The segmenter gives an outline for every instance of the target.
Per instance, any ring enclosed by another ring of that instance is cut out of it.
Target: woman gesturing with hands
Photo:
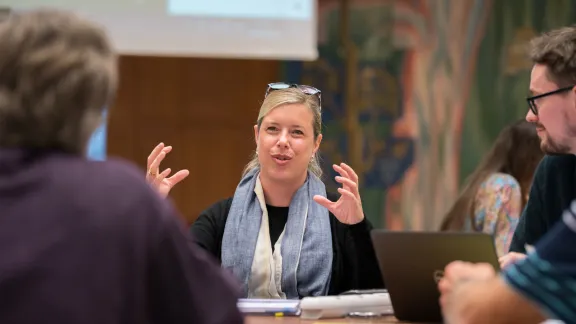
[[[148,157],[147,162],[147,170],[146,179],[157,191],[162,197],[166,197],[174,186],[183,180],[189,175],[189,171],[185,169],[177,172],[170,177],[171,169],[168,168],[159,173],[160,165],[168,153],[172,150],[172,146],[165,146],[164,143],[159,143],[154,149]]]
[[[268,87],[254,128],[255,150],[251,159],[246,166],[233,196],[221,199],[205,209],[191,226],[191,232],[195,241],[215,258],[238,279],[241,285],[241,298],[299,299],[308,296],[336,295],[352,289],[377,289],[385,287],[370,237],[372,226],[364,214],[359,191],[358,176],[350,166],[343,162],[332,167],[339,174],[334,180],[343,186],[336,193],[328,192],[323,180],[318,151],[322,140],[321,99],[320,90],[310,86],[281,83],[271,83]],[[174,185],[185,177],[181,171],[168,179],[169,169],[158,175],[158,166],[171,147],[156,147],[148,160],[150,181],[162,195],[166,195]]]
[[[354,170],[344,162],[339,165],[333,165],[334,170],[340,174],[340,176],[336,176],[335,180],[343,185],[343,187],[338,189],[338,191],[341,195],[338,200],[334,202],[323,196],[317,195],[313,197],[314,201],[326,208],[330,212],[343,224],[352,225],[359,223],[364,219],[364,217],[361,200],[358,187],[358,177]]]

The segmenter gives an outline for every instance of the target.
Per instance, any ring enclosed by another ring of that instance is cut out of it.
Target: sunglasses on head
[[[314,87],[306,85],[292,84],[290,84],[282,82],[275,82],[277,83],[272,83],[268,84],[268,87],[265,94],[265,99],[270,93],[271,92],[277,90],[282,90],[290,88],[296,88],[303,92],[304,94],[311,95],[316,95],[319,101],[319,105],[321,108],[321,91],[318,89]]]

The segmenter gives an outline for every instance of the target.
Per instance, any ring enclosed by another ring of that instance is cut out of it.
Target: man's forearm
[[[461,287],[462,291],[455,291],[454,297],[454,303],[464,303],[459,307],[455,306],[454,309],[460,309],[459,314],[455,314],[454,323],[478,324],[493,323],[519,323],[528,324],[533,323],[538,324],[545,320],[544,316],[534,304],[523,297],[515,291],[501,277],[497,277],[488,281],[482,281],[466,283]]]

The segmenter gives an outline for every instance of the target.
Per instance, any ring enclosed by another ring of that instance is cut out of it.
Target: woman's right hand
[[[166,177],[171,173],[170,167],[160,173],[159,170],[160,164],[167,154],[172,150],[172,146],[165,146],[163,142],[156,146],[147,159],[147,171],[146,178],[147,182],[151,184],[164,199],[167,196],[172,188],[178,183],[184,179],[189,175],[189,171],[184,169],[179,171],[169,178]]]
[[[514,252],[511,252],[499,258],[499,261],[501,269],[508,267],[508,266],[526,258],[526,254]]]

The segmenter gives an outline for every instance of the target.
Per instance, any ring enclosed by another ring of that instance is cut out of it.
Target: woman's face
[[[313,113],[305,104],[285,104],[272,109],[263,119],[260,129],[255,125],[255,133],[258,157],[261,168],[261,176],[267,177],[271,181],[291,182],[304,181],[306,177],[308,165],[314,154],[317,150],[321,141],[321,134],[315,141],[313,127]]]

